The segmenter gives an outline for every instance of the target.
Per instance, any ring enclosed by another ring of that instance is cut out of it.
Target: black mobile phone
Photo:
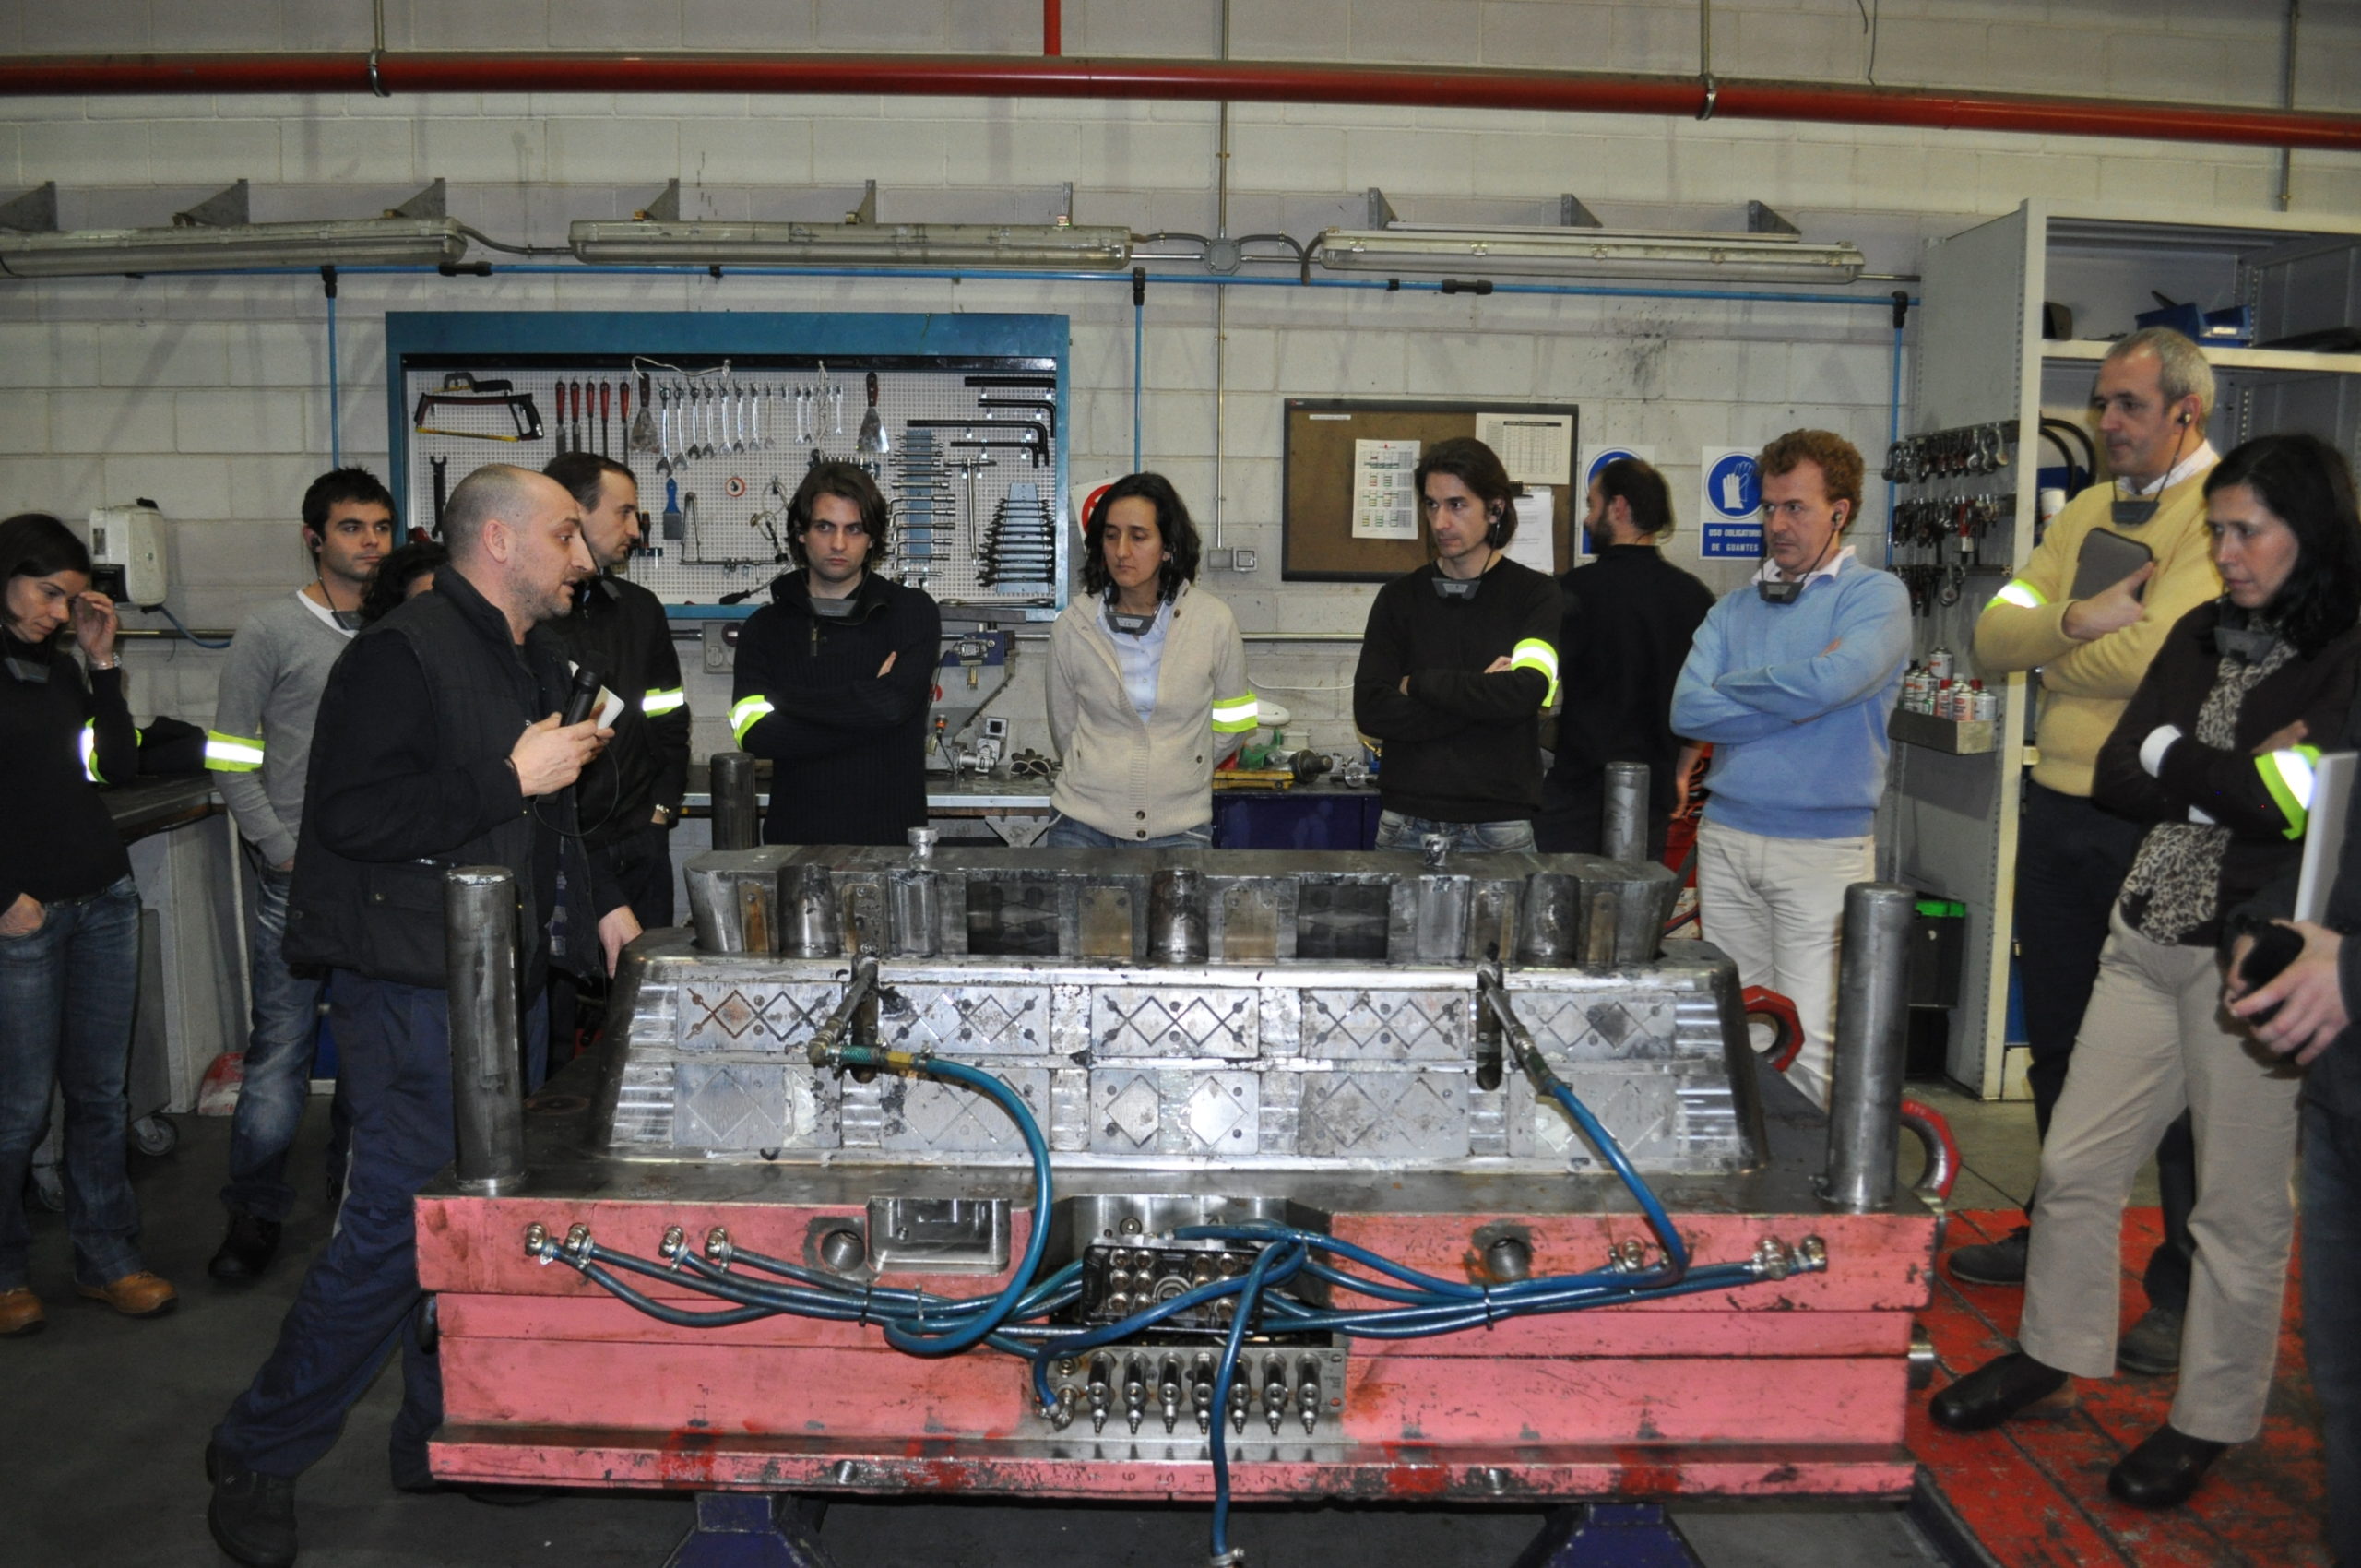
[[[2122,580],[2153,559],[2153,552],[2146,543],[2104,529],[2093,529],[2084,539],[2078,554],[2076,572],[2070,597],[2076,600],[2087,599]],[[2144,599],[2144,585],[2135,592],[2135,598]]]
[[[2279,976],[2301,955],[2306,941],[2300,932],[2288,926],[2273,923],[2260,930],[2239,969],[2249,993],[2265,986]],[[2267,1024],[2279,1009],[2276,1005],[2246,1018],[2249,1026]]]

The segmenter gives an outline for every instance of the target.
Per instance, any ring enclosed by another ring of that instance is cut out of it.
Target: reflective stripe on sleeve
[[[741,699],[730,708],[730,720],[734,739],[742,747],[747,734],[755,724],[774,711],[774,705],[765,697],[756,693]]]
[[[684,707],[686,703],[685,689],[675,688],[667,690],[650,690],[645,693],[641,701],[642,712],[651,718],[673,712]]]
[[[2283,831],[2286,838],[2298,840],[2304,836],[2314,791],[2315,771],[2320,752],[2313,746],[2299,746],[2275,751],[2255,760],[2260,778],[2289,826]]]
[[[208,729],[204,752],[208,770],[229,772],[250,772],[257,770],[264,761],[265,744],[262,739],[237,736]]]
[[[87,720],[78,734],[77,742],[79,758],[87,779],[93,784],[102,785],[106,782],[97,765],[97,745],[95,734],[95,720]]]
[[[1260,724],[1258,696],[1250,689],[1241,695],[1216,700],[1212,706],[1211,728],[1216,733],[1243,733],[1254,730]]]
[[[1545,708],[1555,704],[1559,694],[1559,661],[1557,652],[1550,644],[1539,638],[1526,638],[1515,645],[1511,657],[1511,669],[1532,669],[1543,674],[1548,683],[1548,690],[1542,704]]]
[[[2004,603],[2023,608],[2033,609],[2044,607],[2049,601],[2029,582],[2022,577],[2011,581],[1996,594],[1990,604]]]

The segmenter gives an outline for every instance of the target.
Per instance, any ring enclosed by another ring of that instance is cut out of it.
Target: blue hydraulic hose
[[[1211,1528],[1211,1557],[1217,1562],[1228,1553],[1228,1526],[1230,1502],[1228,1412],[1229,1396],[1240,1350],[1259,1296],[1282,1249],[1275,1245],[1260,1252],[1240,1285],[1235,1312],[1217,1369],[1210,1415],[1210,1443],[1215,1490]],[[1287,1245],[1289,1271],[1304,1260],[1304,1249],[1292,1243]]]
[[[1655,1192],[1643,1181],[1616,1139],[1569,1088],[1552,1075],[1545,1087],[1552,1098],[1565,1110],[1637,1200],[1665,1252],[1667,1267],[1675,1278],[1687,1270],[1691,1260],[1687,1246]]]
[[[991,1307],[967,1323],[940,1327],[938,1319],[919,1318],[908,1323],[888,1322],[883,1330],[888,1342],[905,1352],[925,1356],[947,1355],[969,1348],[1004,1325],[1018,1301],[1028,1292],[1047,1246],[1051,1194],[1050,1153],[1037,1121],[1017,1093],[994,1075],[958,1063],[930,1056],[917,1058],[911,1068],[981,1092],[1007,1112],[1021,1133],[1035,1170],[1035,1203],[1026,1248],[1006,1288],[998,1295]],[[909,1058],[865,1047],[844,1047],[840,1055],[848,1067],[875,1066],[896,1069]]]

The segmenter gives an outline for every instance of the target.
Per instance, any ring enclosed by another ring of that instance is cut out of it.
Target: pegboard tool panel
[[[893,510],[893,537],[879,569],[946,602],[1047,619],[1063,605],[1070,552],[1066,496],[1066,325],[1064,317],[739,315],[440,315],[388,317],[389,407],[400,421],[395,490],[408,526],[433,530],[447,490],[480,464],[502,460],[538,469],[564,451],[587,449],[627,465],[638,480],[648,540],[628,574],[673,607],[713,606],[759,591],[784,568],[787,504],[811,466],[825,458],[856,461],[875,476]]]

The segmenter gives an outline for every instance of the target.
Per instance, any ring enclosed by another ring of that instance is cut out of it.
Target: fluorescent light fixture
[[[459,261],[469,246],[457,222],[448,219],[386,218],[382,219],[26,232],[0,231],[0,274],[23,278],[44,278],[171,273],[260,267],[441,265]]]
[[[1574,227],[1507,227],[1481,230],[1396,223],[1378,230],[1326,229],[1314,243],[1314,255],[1325,269],[1356,271],[1609,278],[1706,282],[1727,280],[1803,283],[1850,283],[1864,270],[1867,262],[1857,247],[1846,242],[1819,244],[1780,234],[1619,231]]]
[[[591,265],[976,267],[1039,269],[1119,269],[1130,265],[1132,235],[1126,227],[1086,226],[882,223],[818,224],[796,222],[635,220],[575,221],[570,228],[570,247],[580,261]]]

